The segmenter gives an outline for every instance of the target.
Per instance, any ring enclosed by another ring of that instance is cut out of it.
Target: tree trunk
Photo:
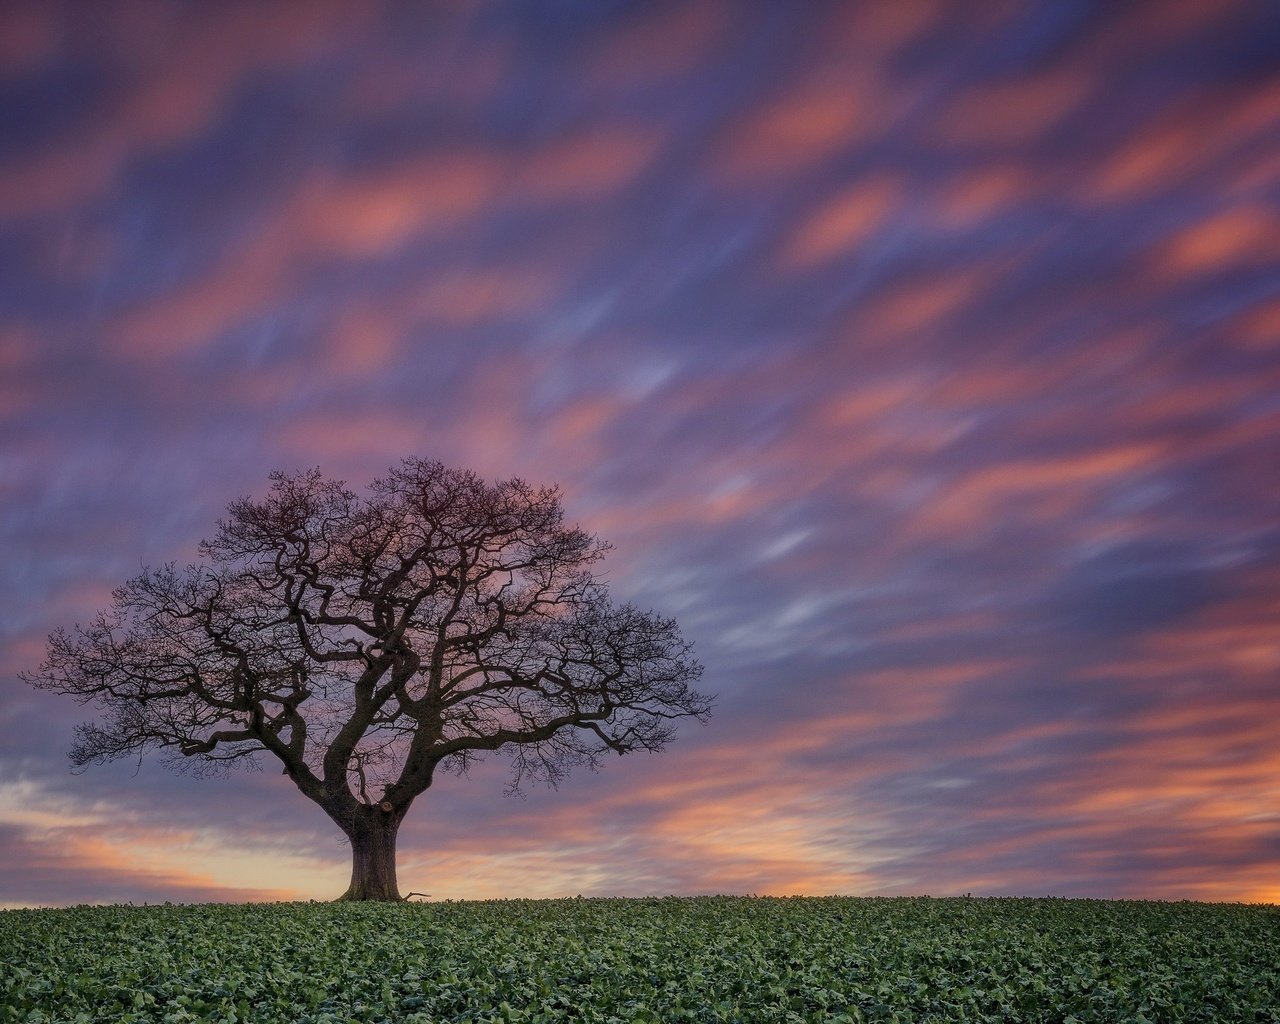
[[[390,805],[377,805],[370,807],[361,805],[345,829],[352,847],[353,865],[350,887],[339,899],[345,901],[400,901],[396,872],[396,837],[403,813],[382,809]]]

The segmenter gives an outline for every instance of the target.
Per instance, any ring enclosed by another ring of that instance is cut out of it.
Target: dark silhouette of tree
[[[533,487],[518,479],[488,484],[472,473],[409,458],[359,495],[318,472],[274,473],[266,500],[234,500],[213,539],[202,542],[200,564],[148,569],[113,592],[113,605],[87,625],[52,633],[42,666],[22,677],[33,686],[72,695],[101,709],[100,720],[78,726],[70,760],[79,768],[158,748],[172,764],[207,772],[273,755],[303,794],[321,807],[349,838],[354,858],[348,900],[399,900],[395,855],[397,831],[413,801],[430,786],[438,768],[460,771],[489,751],[511,753],[513,790],[532,777],[554,784],[574,765],[595,766],[603,753],[662,750],[680,718],[707,719],[711,701],[692,688],[702,670],[673,620],[611,601],[594,570],[609,546],[578,527],[566,526],[558,489]]]

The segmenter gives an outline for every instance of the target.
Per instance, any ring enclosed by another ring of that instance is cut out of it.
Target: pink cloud
[[[32,800],[29,807],[18,807],[16,819],[9,808],[0,809],[0,846],[4,853],[0,879],[4,902],[12,906],[64,905],[71,902],[179,901],[184,902],[268,902],[301,898],[296,887],[240,886],[229,880],[225,864],[216,862],[219,850],[206,834],[110,816],[107,808],[95,805],[82,811],[48,798]],[[0,786],[0,799],[11,796],[6,790],[16,790],[19,799],[47,796],[20,781]]]
[[[430,331],[467,329],[505,321],[533,324],[553,306],[562,292],[564,271],[558,264],[543,263],[536,266],[501,264],[447,270],[378,298],[353,300],[339,311],[327,336],[323,358],[324,372],[341,379],[379,374],[415,355],[415,335]]]
[[[667,8],[642,8],[593,48],[586,61],[585,76],[594,87],[618,87],[637,81],[649,83],[656,79],[673,78],[696,69],[701,61],[714,55],[714,49],[733,29],[733,10],[718,0],[707,0],[701,3]]]
[[[904,188],[892,178],[875,178],[854,184],[819,206],[794,229],[783,248],[781,260],[784,267],[804,269],[846,254],[864,241],[886,221],[902,198]]]
[[[215,8],[194,19],[180,19],[177,12],[122,3],[100,5],[90,17],[70,18],[64,26],[90,37],[88,45],[125,70],[129,85],[73,137],[62,137],[0,171],[0,217],[49,213],[88,202],[116,185],[128,164],[145,152],[166,148],[204,132],[223,111],[235,88],[254,70],[294,66],[314,60],[368,27],[367,13],[324,0],[296,9],[277,6]],[[56,37],[63,33],[51,27],[59,15],[50,7],[37,25],[29,7],[15,29],[18,40]]]
[[[326,259],[362,260],[384,255],[411,239],[432,233],[447,233],[481,212],[495,196],[501,172],[494,160],[479,154],[454,153],[398,163],[377,172],[339,178],[324,170],[306,182],[211,271],[163,296],[138,306],[115,322],[111,332],[120,350],[134,358],[149,359],[200,349],[224,332],[270,310],[300,288],[317,264]]]
[[[37,361],[38,351],[34,336],[30,331],[14,326],[0,329],[0,420],[15,418],[29,409],[36,400],[33,387],[24,384],[24,376],[33,370]]]
[[[535,148],[520,157],[516,165],[513,198],[519,201],[577,202],[613,195],[636,179],[656,157],[665,142],[661,132],[622,128],[611,128],[553,141]]]
[[[1219,273],[1233,266],[1250,265],[1257,267],[1273,265],[1280,257],[1280,219],[1269,204],[1260,204],[1225,210],[1211,216],[1181,231],[1158,246],[1157,261],[1167,273],[1176,278],[1191,274]]]
[[[293,238],[293,249],[300,255],[360,258],[384,254],[414,237],[436,229],[445,229],[478,214],[494,199],[501,180],[501,167],[491,155],[482,153],[443,152],[340,178],[323,173],[304,185],[281,215],[282,224],[276,229]]]
[[[1068,115],[1082,106],[1095,87],[1094,80],[1084,72],[1074,69],[1041,73],[1035,77],[1021,76],[1011,81],[971,86],[960,94],[949,106],[938,114],[935,129],[938,138],[946,145],[973,145],[1012,148],[1026,145],[1046,136]]]
[[[1013,163],[996,162],[968,173],[956,175],[942,190],[936,203],[940,223],[946,228],[960,230],[974,229],[1006,213],[1012,208],[1036,196],[1044,187],[1044,176],[1036,173],[1031,168]]]
[[[896,53],[935,29],[940,6],[937,0],[904,0],[893,4],[853,5],[836,10],[830,22],[825,26],[820,44],[828,48],[828,53],[833,56],[843,55],[851,49],[869,54]],[[984,10],[976,9],[969,13],[978,20],[986,20],[991,16]]]
[[[116,319],[108,334],[116,351],[130,360],[144,362],[184,356],[205,348],[221,333],[266,310],[281,297],[281,289],[286,285],[287,259],[278,239],[268,234],[251,243],[213,271],[161,297],[138,306]]]
[[[0,66],[12,74],[31,73],[48,61],[56,49],[58,32],[53,20],[38,2],[21,3],[16,1],[7,5],[0,19]]]
[[[907,531],[915,538],[922,534],[954,534],[967,533],[1013,515],[1029,516],[1046,523],[1059,522],[1078,515],[1097,497],[1097,488],[1118,480],[1128,480],[1142,472],[1155,470],[1166,453],[1162,444],[1126,444],[1062,457],[1033,460],[1023,459],[986,466],[959,476],[932,496],[930,503],[917,514]]]
[[[1280,300],[1274,300],[1250,308],[1234,320],[1230,326],[1231,335],[1238,345],[1247,351],[1265,355],[1280,346]]]
[[[721,131],[713,151],[712,175],[738,187],[779,179],[802,170],[815,168],[841,153],[873,141],[910,103],[914,94],[910,88],[890,88],[880,63],[854,61],[830,52],[805,68],[803,73],[784,82],[758,105],[743,111]]]
[[[406,412],[375,412],[338,415],[318,414],[294,418],[272,441],[281,453],[299,459],[314,461],[324,458],[330,465],[368,464],[368,460],[375,460],[380,472],[389,452],[421,452],[427,432],[425,419]]]
[[[1268,194],[1280,178],[1274,143],[1277,91],[1240,8],[1205,2],[1096,11],[1069,25],[990,4],[954,18],[942,4],[782,5],[766,20],[711,1],[550,26],[465,7],[407,26],[341,4],[146,15],[130,4],[101,8],[65,33],[42,8],[23,8],[0,28],[0,53],[31,80],[32,110],[55,110],[0,167],[0,212],[13,218],[15,318],[0,330],[0,414],[13,432],[1,485],[13,575],[2,662],[16,671],[40,660],[34,633],[107,603],[106,577],[142,544],[183,557],[220,503],[239,490],[261,491],[261,468],[318,465],[358,487],[406,453],[564,486],[571,511],[619,548],[609,564],[621,600],[637,594],[687,621],[723,694],[723,713],[660,760],[630,760],[519,805],[450,780],[425,800],[403,862],[438,896],[693,891],[1034,891],[1273,899],[1274,801],[1275,579],[1257,567],[1272,557],[1279,308],[1266,294],[1280,230]],[[21,832],[21,871],[51,892],[81,876],[109,892],[332,896],[320,874],[343,868],[337,838],[308,882],[239,888],[192,829],[154,830],[146,809],[117,835]],[[16,754],[61,779],[63,767],[28,737],[60,726],[27,691],[4,706]],[[83,59],[108,83],[82,113],[42,94],[38,76]],[[192,792],[220,828],[242,827],[236,813]],[[254,871],[287,864],[281,852],[239,851]],[[129,828],[153,853],[148,870],[128,864]],[[278,152],[253,132],[287,135]],[[162,788],[144,780],[138,806]]]
[[[943,331],[950,320],[965,306],[978,300],[983,286],[991,281],[992,271],[987,267],[966,267],[920,280],[910,281],[885,289],[873,296],[867,304],[855,312],[850,326],[861,344],[872,346],[890,346],[902,336],[929,330]]]

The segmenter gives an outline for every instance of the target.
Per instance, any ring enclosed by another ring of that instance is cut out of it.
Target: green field
[[[1263,906],[1039,899],[807,898],[702,897],[401,904],[309,904],[104,907],[0,912],[0,1021],[220,1021],[287,1022],[675,1021],[810,1022],[885,1021],[1280,1021],[1280,908]]]

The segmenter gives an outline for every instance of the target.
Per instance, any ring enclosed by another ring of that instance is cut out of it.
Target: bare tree
[[[512,754],[512,788],[532,777],[554,784],[574,765],[595,765],[602,754],[663,749],[680,718],[707,719],[711,702],[691,687],[702,670],[673,620],[610,601],[595,568],[609,546],[577,527],[566,526],[559,492],[515,479],[494,484],[432,461],[408,459],[359,495],[318,472],[274,473],[266,500],[236,499],[212,539],[201,543],[201,564],[145,570],[114,592],[113,606],[87,625],[51,634],[45,661],[25,681],[93,703],[105,714],[78,728],[70,760],[79,768],[158,748],[173,763],[206,771],[273,754],[302,793],[321,807],[349,838],[354,860],[347,900],[399,900],[395,855],[397,831],[415,798],[428,789],[438,768],[461,771],[485,753],[501,749]]]

